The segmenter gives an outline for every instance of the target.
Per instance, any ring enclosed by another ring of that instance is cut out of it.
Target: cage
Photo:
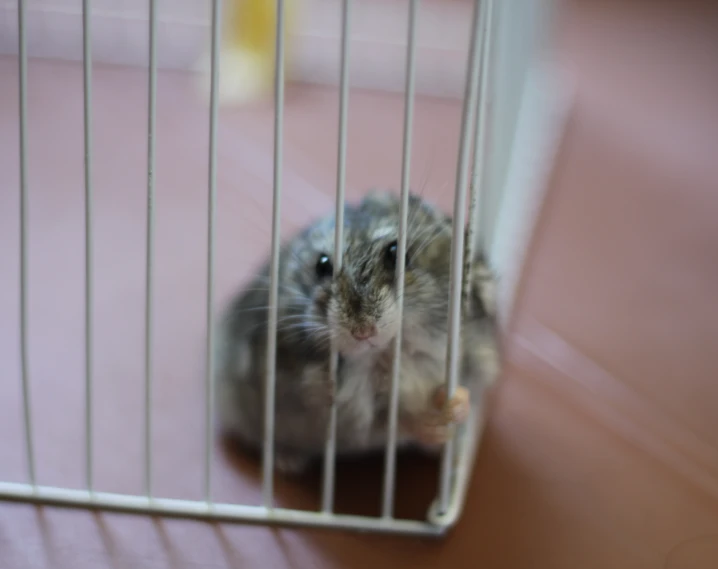
[[[265,437],[259,505],[234,503],[217,497],[213,487],[216,447],[212,346],[216,319],[217,219],[223,205],[218,202],[218,151],[222,130],[218,102],[221,2],[213,0],[210,20],[211,81],[206,148],[208,181],[204,230],[189,222],[182,232],[206,238],[205,263],[184,270],[204,273],[205,381],[202,391],[195,391],[193,405],[205,415],[192,423],[203,446],[200,495],[192,498],[163,497],[154,491],[157,476],[171,477],[181,467],[176,455],[158,475],[158,447],[172,439],[170,418],[157,416],[158,360],[187,345],[165,346],[159,337],[155,303],[174,282],[159,282],[156,267],[162,261],[156,235],[162,220],[156,183],[168,171],[156,154],[163,137],[158,135],[158,40],[167,39],[156,0],[147,2],[147,87],[141,95],[146,101],[145,147],[116,150],[147,156],[143,182],[144,238],[134,247],[143,251],[145,273],[141,285],[145,302],[141,321],[142,357],[133,374],[142,382],[133,399],[143,419],[128,427],[140,444],[127,453],[135,458],[137,490],[104,490],[98,478],[111,475],[123,453],[113,448],[114,458],[98,468],[97,449],[111,439],[109,421],[121,429],[129,414],[127,401],[115,408],[110,401],[97,410],[98,387],[112,400],[112,373],[98,386],[97,350],[107,350],[106,326],[122,326],[115,321],[103,324],[97,307],[112,301],[104,284],[97,282],[98,268],[106,270],[113,261],[103,260],[95,242],[99,233],[110,238],[114,228],[97,225],[96,207],[109,208],[109,203],[98,198],[96,89],[93,29],[94,16],[107,16],[107,8],[86,0],[69,15],[78,16],[63,34],[81,43],[82,74],[69,92],[81,105],[81,121],[72,123],[72,136],[82,144],[82,196],[71,205],[82,219],[78,262],[83,271],[82,322],[62,332],[82,342],[82,360],[72,362],[81,387],[63,415],[74,424],[74,435],[82,432],[82,442],[65,479],[75,482],[43,483],[40,474],[44,451],[64,452],[53,437],[59,418],[38,424],[64,386],[50,382],[38,387],[34,377],[52,375],[53,341],[31,334],[43,319],[33,315],[30,304],[39,284],[62,287],[62,262],[39,272],[30,259],[40,246],[33,238],[32,169],[28,163],[32,133],[33,113],[28,71],[34,64],[29,55],[48,56],[47,46],[32,42],[28,30],[40,3],[20,0],[5,13],[17,15],[17,43],[11,33],[4,35],[3,52],[16,52],[18,117],[17,185],[17,220],[7,230],[16,230],[18,271],[17,366],[9,365],[8,376],[18,377],[18,391],[5,400],[20,402],[21,445],[9,446],[4,457],[15,464],[0,485],[0,498],[41,503],[148,514],[261,523],[276,523],[424,535],[441,535],[459,519],[481,432],[484,413],[481,405],[474,407],[464,436],[448,443],[440,461],[436,496],[422,520],[395,515],[394,504],[398,480],[396,450],[396,414],[383,463],[380,510],[377,515],[340,513],[335,510],[335,451],[332,430],[328,433],[318,508],[280,506],[276,502],[272,436]],[[508,263],[496,219],[502,211],[520,103],[528,76],[530,56],[538,41],[543,2],[465,1],[468,16],[461,110],[453,143],[454,185],[450,327],[446,379],[449,394],[456,388],[464,248],[486,251],[501,273]],[[274,100],[272,117],[271,286],[276,298],[276,269],[281,239],[285,157],[284,0],[278,0]],[[402,201],[402,228],[406,226],[406,202],[412,181],[411,166],[417,75],[417,28],[422,9],[418,0],[408,1],[401,105],[391,109],[401,115],[400,182]],[[343,0],[339,35],[335,199],[338,220],[345,202],[350,104],[350,51],[353,1]],[[53,203],[52,195],[44,195],[45,223],[53,223],[52,208],[71,207]],[[235,151],[262,160],[255,149],[239,140]],[[267,434],[273,432],[273,397],[267,397]],[[308,185],[294,182],[299,188],[290,206],[297,207]],[[123,88],[123,70],[112,81],[102,89]],[[337,223],[336,252],[340,257],[342,225]],[[105,46],[105,61],[113,61],[111,48]],[[173,75],[163,87],[177,88]],[[269,325],[276,335],[276,311]],[[45,296],[44,309],[50,308],[51,296]],[[181,252],[164,244],[161,251]],[[182,245],[198,248],[191,238]],[[398,367],[392,382],[396,391]],[[12,341],[3,350],[14,351]],[[464,243],[465,221],[469,237]],[[104,345],[96,336],[104,333]]]

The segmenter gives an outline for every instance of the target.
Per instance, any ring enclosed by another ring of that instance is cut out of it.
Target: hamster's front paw
[[[468,417],[470,410],[470,395],[469,390],[462,386],[458,386],[455,391],[453,396],[447,406],[445,386],[442,386],[435,391],[433,399],[434,410],[439,412],[447,423],[463,423]]]
[[[470,411],[470,397],[469,392],[466,388],[458,386],[453,396],[447,405],[445,388],[443,386],[435,391],[430,407],[420,414],[410,419],[407,427],[412,437],[420,444],[427,447],[434,447],[442,445],[453,437],[456,424],[462,424],[467,418]]]

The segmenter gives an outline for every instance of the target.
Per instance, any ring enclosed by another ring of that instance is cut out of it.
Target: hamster
[[[289,240],[280,250],[275,403],[275,467],[280,471],[297,473],[305,469],[311,460],[323,454],[332,402],[337,404],[336,450],[339,457],[382,449],[387,441],[394,339],[403,324],[403,334],[399,388],[399,446],[417,445],[429,451],[438,450],[468,414],[470,393],[493,380],[498,370],[492,274],[481,257],[473,262],[471,295],[462,319],[461,385],[446,405],[444,387],[447,346],[452,229],[452,219],[414,194],[409,199],[403,321],[399,321],[395,271],[401,199],[389,192],[370,192],[358,205],[345,205],[344,250],[341,270],[336,269],[333,257],[335,228],[334,215],[320,219]],[[259,450],[263,442],[269,291],[269,266],[267,262],[253,282],[231,301],[220,321],[215,355],[218,417],[221,429],[244,445]],[[332,340],[339,354],[336,385],[329,380],[329,354]]]

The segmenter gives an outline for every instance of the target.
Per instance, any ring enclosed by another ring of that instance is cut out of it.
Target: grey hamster
[[[440,448],[454,427],[468,416],[470,391],[492,380],[499,368],[494,329],[493,277],[481,258],[475,259],[472,277],[472,292],[462,323],[462,352],[461,385],[452,401],[445,405],[443,389],[447,340],[452,222],[446,215],[413,194],[409,202],[403,322],[398,320],[395,270],[400,207],[399,197],[387,192],[372,192],[358,204],[345,206],[344,247],[342,270],[334,270],[334,215],[320,219],[289,240],[280,251],[275,413],[275,465],[281,471],[300,471],[313,459],[323,454],[331,405],[334,400],[337,406],[336,454],[349,455],[380,449],[386,444],[394,338],[403,323],[398,436],[400,446],[415,444],[429,450]],[[220,322],[216,354],[217,408],[222,429],[245,445],[259,450],[263,441],[269,290],[269,267],[267,263],[252,283],[232,300]],[[335,341],[339,355],[336,387],[329,380],[330,341]]]

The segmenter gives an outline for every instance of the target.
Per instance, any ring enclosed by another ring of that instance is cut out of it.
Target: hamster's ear
[[[409,203],[410,207],[419,207],[423,204],[423,200],[416,194],[410,191],[409,194]]]

